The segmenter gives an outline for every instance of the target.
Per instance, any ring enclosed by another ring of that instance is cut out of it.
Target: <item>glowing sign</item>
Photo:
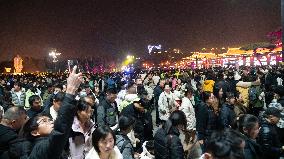
[[[150,54],[153,50],[161,50],[162,48],[162,46],[160,45],[148,45],[148,50]]]

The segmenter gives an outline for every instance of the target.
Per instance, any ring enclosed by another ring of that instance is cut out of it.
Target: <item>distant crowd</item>
[[[32,74],[14,75],[4,74],[0,75],[0,159],[123,159],[252,159],[278,159],[284,156],[284,66],[239,67],[178,70],[163,71],[159,70],[92,74],[78,72],[76,65],[71,73],[65,74]]]

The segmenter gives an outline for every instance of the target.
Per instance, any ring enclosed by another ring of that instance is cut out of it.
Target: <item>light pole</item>
[[[53,58],[53,61],[52,61],[54,65],[54,72],[58,71],[56,69],[56,64],[58,61],[58,56],[62,55],[61,54],[59,51],[58,53],[56,49],[52,50],[50,53],[49,51],[49,56]]]

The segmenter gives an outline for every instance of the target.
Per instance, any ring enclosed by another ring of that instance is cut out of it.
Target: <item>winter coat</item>
[[[162,128],[159,129],[164,129],[165,133],[166,131],[167,136],[165,140],[167,140],[168,146],[163,143],[159,140],[156,139],[164,138],[165,137],[160,135],[159,130],[158,130],[154,137],[155,143],[155,157],[156,159],[160,159],[158,155],[157,157],[157,154],[164,154],[164,151],[169,150],[169,158],[167,159],[184,159],[184,150],[182,145],[181,140],[179,137],[180,134],[178,129],[172,126],[171,121],[168,120]]]
[[[261,128],[258,137],[258,144],[261,145],[261,149],[263,153],[263,154],[262,158],[265,159],[279,159],[279,157],[284,154],[280,154],[283,153],[281,146],[281,145],[276,129],[276,125],[273,125],[269,123],[268,122],[265,118],[262,117],[260,126]]]
[[[236,115],[234,111],[234,105],[230,105],[227,103],[226,103],[222,105],[219,115],[219,124],[221,129],[229,128],[233,128],[232,127],[235,121],[236,117]]]
[[[11,94],[12,98],[12,102],[15,106],[19,106],[24,107],[25,103],[26,94],[24,90],[21,91],[20,100],[18,97],[16,93],[16,91],[15,93],[12,89]]]
[[[9,127],[5,126],[1,124],[0,125],[0,158],[3,159],[9,159],[9,154],[8,156],[10,149],[10,143],[15,140],[17,139],[18,135],[16,132],[16,131]]]
[[[97,123],[99,126],[104,125],[108,125],[110,127],[116,127],[116,126],[118,122],[118,109],[116,103],[117,102],[111,103],[106,99],[105,99],[100,102],[98,107],[97,110]]]
[[[134,150],[130,140],[127,135],[121,134],[123,133],[118,132],[118,134],[116,136],[116,145],[121,152],[123,157],[123,158],[128,159],[134,159]]]
[[[150,112],[138,112],[135,108],[133,103],[123,109],[121,113],[122,116],[127,116],[135,118],[135,122],[136,121],[133,129],[138,138],[141,142],[143,142],[145,138],[152,135],[153,124],[152,123],[152,117],[150,116],[149,115]],[[150,132],[146,134],[145,132]]]
[[[159,109],[158,108],[159,112],[160,119],[165,121],[168,120],[169,117],[171,112],[175,110],[176,110],[176,106],[178,105],[175,100],[174,94],[170,92],[169,94],[165,92],[162,92],[159,97],[158,103]]]
[[[203,84],[203,89],[204,93],[205,91],[213,93],[213,89],[215,82],[216,81],[210,80],[205,80]]]
[[[70,155],[69,159],[84,159],[85,155],[91,150],[92,146],[92,133],[95,129],[95,124],[91,121],[89,122],[88,126],[88,130],[87,132],[83,132],[78,119],[79,118],[75,117],[72,125],[72,129],[71,134],[69,140],[69,145]]]
[[[260,159],[261,153],[262,153],[260,147],[261,146],[257,144],[256,141],[245,136],[244,135],[245,141],[244,153],[245,159]]]
[[[210,137],[213,131],[217,130],[217,124],[218,118],[214,111],[214,110],[210,105],[209,107],[206,103],[202,102],[196,108],[196,129],[199,141],[200,140],[204,140]]]
[[[154,89],[154,93],[153,91],[154,97],[154,102],[155,106],[158,106],[158,102],[160,94],[164,91],[163,90],[160,86],[156,86]]]
[[[30,108],[27,112],[27,116],[30,118],[32,118],[39,114],[43,112],[43,107],[42,107],[38,110],[34,110],[36,109]]]
[[[193,105],[191,101],[191,100],[186,97],[185,96],[182,100],[182,103],[180,108],[179,109],[185,113],[187,121],[187,130],[195,130],[196,128],[196,122],[195,111],[193,107]]]
[[[116,145],[111,153],[110,157],[108,158],[111,159],[124,159],[122,155]],[[96,152],[96,151],[93,147],[86,156],[86,158],[84,159],[100,159],[98,152]]]
[[[29,159],[60,159],[65,145],[67,142],[70,134],[71,128],[75,114],[76,110],[75,107],[76,102],[75,101],[75,97],[74,95],[66,94],[61,106],[59,110],[57,119],[54,124],[54,129],[49,136],[45,137],[41,137],[36,139],[32,150],[29,156]]]

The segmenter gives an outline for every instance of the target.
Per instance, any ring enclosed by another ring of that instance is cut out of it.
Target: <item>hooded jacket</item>
[[[206,91],[213,93],[213,89],[215,82],[216,81],[210,80],[205,80],[203,84],[203,89],[204,93]]]

